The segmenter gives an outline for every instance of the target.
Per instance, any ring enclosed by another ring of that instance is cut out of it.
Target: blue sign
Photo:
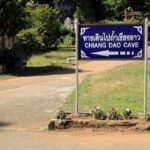
[[[144,25],[139,25],[132,24],[128,25],[83,25],[79,26],[79,59],[143,59],[144,57]]]

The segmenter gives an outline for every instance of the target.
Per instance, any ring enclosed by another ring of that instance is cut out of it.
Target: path
[[[39,129],[48,124],[49,118],[55,109],[61,106],[65,99],[68,94],[72,91],[74,87],[75,75],[73,74],[67,74],[67,72],[61,71],[62,72],[57,72],[52,75],[48,75],[28,77],[12,78],[14,79],[0,81],[0,120],[1,124],[7,124],[2,128],[17,129]],[[88,74],[94,73],[108,69],[111,69],[118,66],[128,63],[129,62],[115,62],[117,61],[109,62],[104,61],[100,62],[95,61],[83,63],[80,67],[81,72],[80,79],[82,79]]]
[[[57,108],[61,106],[65,99],[68,94],[73,90],[74,86],[74,74],[67,74],[67,72],[57,72],[52,75],[48,75],[29,77],[21,77],[8,80],[0,81],[0,150],[34,150],[61,149],[65,149],[65,144],[69,143],[67,149],[71,149],[68,147],[74,145],[72,149],[75,149],[77,144],[79,144],[80,149],[90,149],[90,145],[88,148],[86,144],[92,137],[92,141],[95,145],[95,136],[85,139],[83,136],[83,143],[78,141],[78,137],[73,141],[75,135],[65,135],[63,138],[62,133],[59,134],[55,134],[39,131],[48,125],[49,118]],[[81,71],[80,76],[81,81],[86,75],[93,73],[100,72],[107,70],[115,68],[115,67],[129,63],[128,61],[94,61],[90,62],[86,62],[79,66]],[[63,148],[57,144],[58,140],[61,143]],[[97,146],[101,144],[97,140]],[[50,148],[51,145],[54,148]],[[144,148],[139,150],[145,150]]]

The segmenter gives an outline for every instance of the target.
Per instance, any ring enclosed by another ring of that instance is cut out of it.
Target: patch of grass
[[[6,80],[13,77],[12,75],[6,74],[0,74],[0,80]]]
[[[59,50],[54,50],[49,52],[45,52],[47,53],[32,56],[30,60],[28,62],[27,67],[40,67],[51,66],[62,67],[67,68],[71,67],[71,64],[67,63],[66,59],[67,57],[74,56],[74,49],[57,49]]]
[[[88,112],[93,108],[99,106],[102,110],[107,111],[111,108],[115,108],[118,112],[122,112],[127,108],[128,108],[134,112],[134,113],[143,112],[143,62],[138,62],[126,65],[125,65],[112,70],[97,74],[88,76],[84,80],[79,86],[79,111],[82,112]],[[74,91],[67,99],[65,104],[64,105],[64,110],[67,111],[74,111]],[[148,92],[148,103],[150,103],[150,96],[150,92]],[[150,71],[148,71],[148,79],[150,79]],[[150,104],[148,106],[148,111],[150,111]],[[150,85],[148,85],[148,90],[150,89]]]
[[[31,57],[27,64],[27,69],[23,70],[9,70],[8,73],[14,76],[21,76],[38,75],[48,73],[53,72],[51,71],[56,71],[65,69],[69,69],[72,68],[73,64],[67,62],[66,58],[72,56],[74,56],[75,53],[73,48],[60,48],[57,50],[51,50],[51,51],[40,54],[36,54]],[[2,75],[0,75],[0,79],[4,79],[5,76],[9,76],[6,74]]]

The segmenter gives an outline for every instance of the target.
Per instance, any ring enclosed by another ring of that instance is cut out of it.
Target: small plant
[[[150,121],[150,114],[146,114],[145,116],[145,120],[148,121]]]
[[[118,113],[117,112],[114,108],[113,108],[112,107],[108,114],[109,121],[110,120],[117,120],[122,116]]]
[[[65,119],[66,117],[66,113],[64,111],[60,110],[61,111],[57,112],[55,118],[58,119]]]
[[[129,118],[131,116],[132,112],[132,111],[127,108],[127,109],[124,110],[123,115],[125,118]]]
[[[95,108],[91,110],[92,115],[95,119],[104,120],[107,118],[107,115],[98,107]]]

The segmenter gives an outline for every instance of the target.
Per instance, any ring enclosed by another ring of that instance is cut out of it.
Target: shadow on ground
[[[60,67],[56,66],[43,66],[41,67],[27,67],[26,69],[22,70],[10,70],[10,69],[5,73],[7,74],[17,76],[33,76],[44,75],[48,75],[63,74],[68,74],[75,73],[75,69],[69,68]],[[81,70],[78,71],[81,72]]]
[[[10,122],[6,122],[0,121],[0,127],[10,126],[14,124],[15,123]]]

